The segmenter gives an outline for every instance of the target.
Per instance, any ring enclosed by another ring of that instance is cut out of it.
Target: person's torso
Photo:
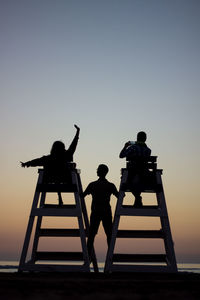
[[[130,146],[129,152],[127,156],[127,159],[131,160],[135,159],[139,157],[146,157],[150,156],[151,152],[151,149],[147,147],[148,146],[144,143],[140,144],[135,143],[134,145]]]
[[[68,180],[69,176],[70,169],[69,168],[69,162],[72,161],[70,155],[68,155],[67,150],[64,154],[64,155],[53,157],[55,156],[50,155],[45,157],[44,160],[44,167],[45,173],[46,178],[49,178],[50,181],[64,182]]]
[[[150,157],[151,153],[151,149],[147,147],[148,146],[144,143],[140,143],[142,144],[136,142],[135,144],[131,146],[129,152],[127,156],[127,161],[130,163],[128,164],[130,171],[131,169],[133,173],[137,173],[137,174],[141,173],[142,174],[147,172],[148,170],[148,165],[147,160],[148,162],[148,157]]]
[[[98,180],[94,182],[91,183],[90,190],[92,197],[92,209],[98,209],[103,210],[109,207],[110,207],[110,197],[113,192],[113,184],[106,180],[106,179],[104,180]]]

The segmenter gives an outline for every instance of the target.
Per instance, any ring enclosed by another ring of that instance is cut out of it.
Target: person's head
[[[109,170],[109,168],[104,164],[100,164],[98,167],[97,171],[97,175],[100,177],[105,177],[107,174]]]
[[[61,141],[55,141],[52,146],[50,153],[50,154],[54,156],[61,155],[65,152],[65,146],[63,142]]]
[[[139,133],[138,131],[137,137],[137,141],[140,142],[145,142],[147,138],[147,136],[145,132],[141,131]]]

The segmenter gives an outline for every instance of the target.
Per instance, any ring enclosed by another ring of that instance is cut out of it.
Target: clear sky
[[[81,173],[83,187],[96,178],[96,170],[99,163],[105,163],[111,168],[107,178],[119,187],[120,177],[120,169],[125,166],[125,161],[119,158],[119,152],[126,141],[135,139],[138,131],[143,130],[148,134],[147,142],[152,151],[152,155],[158,155],[158,166],[164,170],[163,175],[164,187],[177,259],[180,262],[200,262],[200,245],[199,162],[200,144],[199,140],[200,76],[200,0],[103,0],[99,1],[63,0],[0,0],[0,53],[1,153],[0,162],[1,166],[0,259],[19,259],[37,178],[37,168],[21,169],[19,161],[26,161],[49,153],[53,141],[62,140],[68,147],[75,133],[74,123],[81,127],[79,143],[74,158]],[[98,256],[102,259],[106,250],[105,236],[101,227],[95,244]],[[127,220],[126,226],[134,227],[135,220]],[[88,212],[92,199],[87,196]],[[114,196],[111,201],[113,210],[116,202]]]

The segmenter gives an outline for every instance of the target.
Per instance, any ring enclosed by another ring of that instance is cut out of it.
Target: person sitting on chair
[[[150,157],[151,153],[151,149],[147,147],[146,143],[145,142],[147,138],[147,136],[145,132],[142,131],[137,133],[137,139],[134,143],[130,141],[126,143],[125,144],[119,155],[120,159],[126,157],[127,161],[129,161],[131,166],[129,169],[128,173],[127,186],[135,197],[135,200],[134,207],[138,208],[143,206],[142,201],[141,193],[143,189],[144,179],[145,174],[148,170],[145,167],[145,158],[146,158]]]
[[[91,257],[95,235],[97,234],[100,223],[102,221],[105,233],[106,233],[108,247],[111,239],[112,231],[112,215],[110,203],[110,199],[111,193],[117,197],[118,197],[119,193],[116,188],[114,184],[110,182],[105,178],[109,170],[107,166],[103,164],[99,164],[97,171],[97,174],[99,178],[98,180],[90,183],[87,187],[83,194],[83,197],[90,194],[92,195],[92,199],[91,212],[90,221],[89,234],[87,244],[89,257]]]
[[[73,162],[73,155],[76,149],[78,142],[79,137],[80,129],[77,125],[73,125],[76,129],[77,130],[74,138],[71,144],[67,150],[65,148],[65,144],[61,141],[55,141],[53,144],[49,155],[43,156],[39,158],[34,159],[30,161],[24,162],[20,162],[22,167],[30,167],[43,166],[44,168],[44,176],[43,180],[44,182],[53,183],[61,183],[66,182],[71,183],[71,174],[69,170],[69,164],[67,163]],[[62,198],[60,192],[58,192],[59,201],[59,205],[63,204]]]

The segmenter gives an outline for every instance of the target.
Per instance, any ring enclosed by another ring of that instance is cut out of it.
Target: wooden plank
[[[118,253],[120,254],[115,253],[117,254],[113,254],[113,262],[165,262],[166,264],[166,255],[164,254],[124,254]]]
[[[158,211],[159,207],[158,205],[144,205],[140,208],[143,209],[144,211],[144,209],[148,210],[157,209]],[[122,208],[130,208],[139,209],[137,208],[136,208],[132,205],[122,205]]]
[[[117,238],[164,238],[164,235],[162,230],[118,230],[117,234]]]
[[[113,264],[110,271],[113,272],[146,272],[167,273],[171,273],[176,272],[171,266],[153,265],[131,265]]]
[[[143,191],[142,189],[142,193],[152,193],[150,194],[156,193],[156,189],[147,187],[147,189],[146,187]],[[131,188],[126,188],[124,189],[122,185],[122,190],[127,193],[128,191],[128,193],[132,193],[130,189]]]
[[[81,215],[81,214],[80,210],[76,209],[66,209],[61,207],[62,208],[50,208],[42,209],[44,208],[39,208],[32,210],[31,214],[34,216],[61,216],[66,217],[64,216],[75,217],[80,217]]]
[[[144,188],[146,189],[142,190],[142,193],[154,193],[158,190],[156,188],[152,187],[148,187],[150,186],[146,187]],[[127,193],[131,193],[130,187],[126,187],[126,184],[121,186],[121,191],[123,191]]]
[[[39,235],[45,237],[43,236],[50,237],[80,237],[80,230],[78,229],[61,229],[55,228],[57,229],[51,228],[43,228],[39,230]]]
[[[26,271],[35,272],[33,271],[40,272],[90,272],[90,269],[88,265],[86,264],[77,265],[73,265],[69,264],[70,265],[49,264],[28,264],[28,263],[26,264],[21,266],[20,271]]]
[[[135,161],[139,160],[137,161],[139,161],[143,160],[141,161],[150,162],[156,162],[157,160],[157,156],[151,156],[147,157],[139,157],[137,160],[135,157]]]
[[[83,261],[83,253],[81,252],[53,252],[39,251],[35,253],[35,261],[42,260],[54,261],[58,260],[63,261]]]
[[[40,192],[65,192],[72,193],[77,191],[77,186],[74,184],[68,185],[70,184],[47,184],[43,183],[41,184],[37,184],[37,186],[36,190]]]
[[[153,216],[151,217],[159,216],[157,217],[163,216],[163,212],[156,206],[144,206],[140,208],[134,208],[134,206],[128,205],[124,205],[116,212],[120,215],[129,216]]]
[[[55,209],[53,208],[58,209],[75,209],[77,208],[76,204],[64,204],[60,206],[61,205],[55,204],[45,204],[41,207],[39,208],[46,208],[44,209],[49,208]]]

